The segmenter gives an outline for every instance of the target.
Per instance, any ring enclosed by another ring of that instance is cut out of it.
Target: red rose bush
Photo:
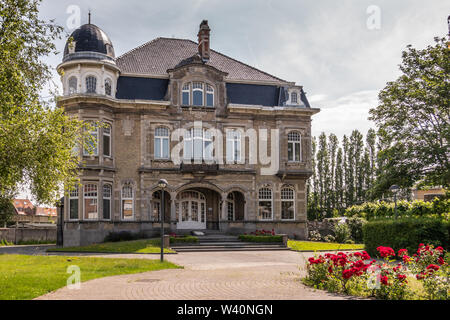
[[[329,253],[309,258],[307,265],[307,277],[303,279],[305,283],[319,289],[324,289],[330,291],[376,298],[381,299],[398,300],[415,298],[409,284],[408,278],[419,280],[423,288],[425,299],[449,299],[449,267],[444,258],[444,251],[442,247],[435,247],[421,244],[416,254],[410,257],[406,249],[400,249],[397,254],[392,248],[379,246],[377,249],[380,260],[373,260],[366,251],[349,253],[339,252],[335,254]]]

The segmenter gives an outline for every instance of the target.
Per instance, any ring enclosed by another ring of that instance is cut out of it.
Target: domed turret
[[[84,25],[83,25],[74,31],[69,38],[65,46],[63,62],[65,62],[77,59],[108,60],[111,62],[115,61],[114,49],[111,41],[104,31],[95,25],[89,23]]]

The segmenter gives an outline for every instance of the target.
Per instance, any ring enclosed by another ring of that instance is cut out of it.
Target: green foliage
[[[449,238],[450,222],[435,218],[402,218],[395,220],[378,220],[370,221],[363,226],[363,240],[367,252],[372,255],[376,255],[376,248],[380,246],[387,246],[392,248],[396,251],[402,248],[406,248],[410,252],[415,252],[420,243],[427,243],[436,246],[443,246],[446,250],[450,249],[450,242]]]
[[[441,217],[448,220],[450,212],[450,199],[446,198],[436,198],[431,202],[427,202],[420,200],[416,200],[411,202],[403,201],[397,201],[397,213],[399,217]],[[395,216],[395,204],[391,202],[368,202],[361,205],[357,205],[347,208],[344,214],[348,217],[360,217],[369,220],[391,218]]]
[[[170,238],[170,242],[171,244],[182,243],[198,243],[198,237],[195,236],[191,236],[187,235],[189,236],[177,237],[171,236]]]
[[[107,242],[114,242],[129,241],[143,239],[148,238],[145,234],[141,232],[137,233],[132,233],[128,231],[122,231],[118,232],[111,232],[105,237],[104,241]]]
[[[52,99],[44,101],[39,95],[51,79],[50,66],[43,62],[42,58],[56,53],[54,39],[59,39],[63,28],[53,23],[39,19],[38,14],[40,0],[2,0],[0,4],[0,197],[13,197],[22,185],[28,186],[31,192],[39,202],[54,203],[60,198],[63,186],[70,188],[75,185],[79,161],[73,152],[78,143],[84,139],[86,125],[78,120],[67,117],[61,108],[51,108]]]
[[[351,236],[351,234],[350,227],[345,223],[337,223],[336,225],[335,223],[333,230],[335,235],[335,239],[337,243],[349,243],[346,241],[350,240]]]
[[[240,235],[239,238],[241,241],[246,242],[256,242],[260,243],[269,242],[283,242],[283,238],[282,236],[274,235],[276,236],[268,235],[261,236],[251,235]]]
[[[440,185],[448,188],[450,181],[450,161],[448,155],[448,141],[450,141],[450,52],[445,38],[435,38],[435,44],[420,51],[409,46],[402,56],[403,60],[400,69],[402,74],[397,80],[388,83],[379,95],[380,104],[370,111],[371,117],[378,127],[378,137],[383,142],[383,147],[379,154],[380,173],[379,178],[374,189],[374,193],[379,196],[385,192],[394,183],[404,187],[410,187],[419,180],[428,185]]]
[[[0,228],[3,227],[12,221],[13,216],[15,212],[15,210],[11,199],[2,197],[0,197]]]

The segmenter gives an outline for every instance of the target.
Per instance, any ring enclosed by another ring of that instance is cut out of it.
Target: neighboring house
[[[73,32],[65,48],[63,61],[59,66],[64,93],[58,103],[64,108],[67,114],[92,123],[101,122],[90,134],[99,144],[90,151],[82,146],[76,150],[80,158],[81,186],[72,191],[65,197],[64,232],[64,245],[69,246],[101,242],[110,231],[144,232],[148,235],[156,235],[159,231],[159,224],[162,194],[157,185],[161,178],[167,179],[164,219],[167,228],[174,232],[187,232],[191,230],[218,230],[235,233],[247,232],[262,229],[306,237],[306,182],[311,173],[311,117],[321,110],[311,108],[302,87],[264,72],[210,49],[210,29],[207,21],[203,21],[198,32],[198,43],[186,39],[158,38],[142,45],[116,58],[112,42],[102,30],[93,24],[85,24]]]
[[[57,214],[56,212],[56,208],[35,207],[31,201],[27,199],[14,199],[13,203],[15,210],[15,214],[13,218],[13,221],[21,223],[49,223],[49,221],[56,221]]]
[[[445,194],[445,190],[441,187],[433,187],[426,190],[424,190],[414,189],[412,192],[414,201],[415,200],[431,201],[436,197],[440,198],[444,196]]]

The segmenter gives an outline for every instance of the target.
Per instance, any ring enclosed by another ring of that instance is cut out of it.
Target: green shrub
[[[141,232],[137,233],[132,233],[128,231],[122,231],[118,232],[111,232],[105,237],[104,242],[113,242],[130,241],[134,240],[145,239],[147,238],[145,234]]]
[[[350,228],[347,223],[337,223],[336,225],[335,223],[333,230],[335,234],[335,241],[338,243],[347,243],[348,240],[351,240],[351,233]]]
[[[189,236],[177,237],[171,236],[170,238],[170,242],[171,244],[182,243],[197,243],[198,241],[198,237],[194,236]]]
[[[442,217],[448,219],[450,211],[450,199],[442,198],[436,198],[431,202],[427,202],[420,200],[416,200],[411,202],[403,201],[397,201],[397,213],[399,217]],[[387,202],[382,201],[378,202],[371,202],[353,206],[346,209],[344,213],[345,217],[357,217],[364,218],[368,220],[391,218],[395,216],[395,204],[392,202]]]
[[[248,242],[282,242],[284,237],[276,235],[274,236],[265,236],[245,235],[240,235],[239,238],[241,241]]]
[[[394,220],[378,220],[370,221],[363,226],[363,241],[367,252],[371,255],[376,255],[376,248],[380,246],[392,247],[396,251],[402,248],[406,248],[411,254],[415,252],[420,243],[431,244],[435,246],[441,246],[448,250],[450,245],[449,237],[450,227],[450,222],[437,218],[402,218]]]
[[[352,240],[356,243],[362,243],[363,237],[362,228],[365,223],[367,223],[367,220],[357,217],[354,217],[350,218],[346,218],[345,220],[350,229],[351,237]],[[342,219],[342,217],[340,218],[334,218],[324,219],[326,220],[334,224],[334,225],[339,223]]]

